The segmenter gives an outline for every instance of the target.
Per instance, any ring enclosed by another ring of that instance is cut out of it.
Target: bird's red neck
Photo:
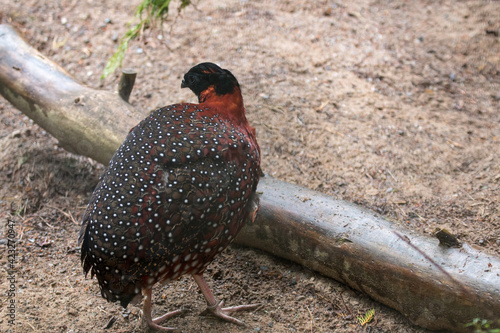
[[[248,124],[245,115],[245,110],[241,91],[239,87],[235,87],[232,93],[221,95],[217,95],[213,86],[200,93],[199,100],[200,106],[207,107],[215,113],[222,114],[226,116],[233,121],[240,125]]]
[[[213,86],[211,86],[199,95],[199,105],[207,108],[204,114],[207,115],[213,115],[224,116],[233,123],[246,131],[249,139],[251,140],[259,152],[261,152],[256,140],[256,132],[254,128],[250,126],[246,118],[245,113],[246,111],[243,103],[243,99],[240,88],[236,86],[231,94],[217,95]]]

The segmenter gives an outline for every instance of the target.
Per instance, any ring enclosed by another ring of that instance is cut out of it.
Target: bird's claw
[[[260,307],[262,305],[258,304],[243,305],[223,308],[224,301],[221,301],[216,304],[212,306],[208,306],[200,315],[211,315],[232,323],[242,326],[246,326],[246,324],[240,320],[236,319],[228,314],[239,311],[245,311],[254,310]]]
[[[152,322],[156,324],[159,324],[169,318],[182,314],[183,314],[188,311],[184,309],[177,309],[179,310],[172,311],[161,316],[153,319]],[[175,329],[174,327],[173,329]]]

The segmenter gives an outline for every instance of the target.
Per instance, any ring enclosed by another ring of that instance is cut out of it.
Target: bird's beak
[[[181,83],[181,88],[186,88],[189,86],[187,86],[185,81],[183,79]]]

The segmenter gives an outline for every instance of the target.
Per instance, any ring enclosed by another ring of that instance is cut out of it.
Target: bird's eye
[[[191,86],[197,83],[198,83],[199,79],[198,77],[194,76],[190,76],[186,78],[187,83]]]

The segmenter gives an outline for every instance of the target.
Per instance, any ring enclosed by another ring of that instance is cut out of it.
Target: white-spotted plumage
[[[145,296],[143,311],[145,320],[150,328],[164,330],[170,329],[158,325],[159,321],[180,313],[176,310],[156,319],[152,319],[151,302],[152,288],[156,282],[174,279],[184,274],[191,274],[205,297],[208,311],[220,318],[238,324],[243,323],[229,314],[235,311],[255,309],[257,305],[252,305],[224,308],[216,300],[203,277],[203,272],[216,255],[229,245],[244,224],[255,219],[258,208],[256,189],[260,174],[260,152],[255,136],[255,131],[247,121],[239,83],[230,72],[212,63],[202,63],[190,69],[184,76],[181,87],[189,87],[198,98],[200,104],[178,104],[156,110],[131,131],[112,159],[108,168],[96,188],[84,216],[80,233],[81,257],[85,272],[97,277],[103,297],[110,301],[120,301],[125,308],[132,300]]]
[[[132,130],[111,161],[107,171],[101,179],[93,195],[85,215],[81,233],[83,262],[85,271],[97,276],[103,296],[110,301],[118,300],[125,306],[145,287],[153,285],[160,280],[172,279],[180,273],[201,273],[214,256],[228,245],[257,207],[255,190],[260,170],[260,159],[258,147],[246,130],[233,126],[230,120],[212,114],[208,115],[205,109],[193,104],[179,104],[156,110]],[[182,257],[182,263],[176,262]]]

